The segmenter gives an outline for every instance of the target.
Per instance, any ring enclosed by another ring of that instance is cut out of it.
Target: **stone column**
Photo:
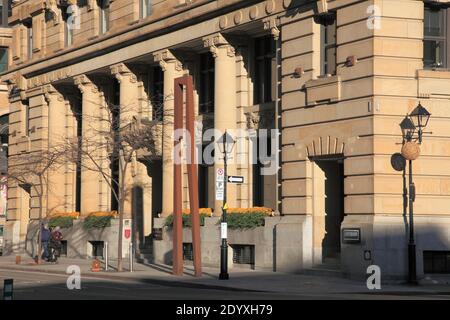
[[[226,129],[234,138],[237,126],[236,91],[236,56],[234,47],[220,33],[204,38],[204,46],[209,48],[215,59],[215,88],[214,111],[214,128],[224,134]],[[228,183],[227,192],[228,203],[229,207],[235,207],[237,202],[236,186]],[[236,165],[232,163],[236,158],[236,145],[231,155],[232,159],[229,160],[228,171],[228,175],[236,175]],[[219,168],[223,168],[223,155],[220,155],[219,148],[216,149],[215,171]],[[222,201],[215,201],[215,207],[214,209],[215,215],[220,216],[222,213]]]
[[[139,97],[140,99],[139,87],[136,75],[130,71],[128,67],[122,62],[111,67],[111,72],[116,78],[120,86],[120,124],[121,128],[128,125],[133,122],[133,118],[139,118],[140,104]],[[124,217],[127,218],[131,218],[132,208],[132,198],[133,178],[131,172],[132,163],[129,163],[127,167],[127,172],[125,173],[125,177],[121,177],[118,179],[125,179],[125,186]],[[139,164],[134,157],[133,163],[139,166]]]
[[[77,178],[77,166],[73,163],[66,163],[65,168],[65,183],[66,205],[66,212],[72,212],[76,211],[77,188],[76,190],[77,181],[76,176]],[[66,127],[66,135],[67,139],[77,139],[77,123],[76,116],[72,109],[71,103],[71,99],[66,96],[65,105]]]
[[[93,147],[85,144],[90,141],[97,144],[99,125],[100,125],[98,120],[103,106],[101,95],[96,85],[85,75],[81,75],[74,78],[75,83],[78,87],[82,94],[82,134],[83,148]],[[101,185],[103,181],[101,175],[97,172],[82,168],[81,177],[81,214],[86,215],[94,211],[98,211],[101,206]],[[82,157],[85,162],[84,166],[88,166],[92,167],[93,163],[89,162],[86,157]]]
[[[173,138],[173,121],[174,99],[174,79],[183,76],[183,69],[181,64],[168,49],[154,53],[154,58],[160,65],[164,73],[164,88],[163,133],[162,138],[163,142],[162,149],[163,188],[162,192],[163,196],[162,205],[162,216],[167,216],[173,213]]]
[[[66,134],[66,105],[63,97],[52,85],[48,85],[43,88],[44,95],[48,106],[48,147],[50,152],[56,148],[64,142]],[[65,189],[65,167],[51,168],[47,174],[47,213],[50,214],[58,212],[64,212],[66,208]]]

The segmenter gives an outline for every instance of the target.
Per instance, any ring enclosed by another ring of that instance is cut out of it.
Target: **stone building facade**
[[[362,276],[369,265],[378,264],[386,276],[403,277],[407,270],[407,220],[404,216],[403,178],[391,165],[391,155],[400,151],[402,139],[399,123],[420,101],[432,114],[429,131],[422,145],[422,155],[414,164],[417,199],[415,203],[418,273],[433,272],[433,263],[450,252],[450,122],[447,115],[450,110],[447,62],[447,1],[389,0],[338,0],[334,1],[270,0],[83,0],[24,0],[13,3],[10,21],[13,37],[9,70],[2,78],[9,86],[10,118],[9,152],[11,166],[15,155],[47,148],[59,138],[89,135],[84,118],[111,104],[133,105],[140,120],[158,120],[155,96],[162,95],[165,112],[173,109],[173,81],[186,73],[194,78],[196,118],[205,128],[228,129],[273,129],[279,132],[279,169],[276,174],[262,176],[259,171],[265,165],[252,157],[260,139],[243,138],[243,148],[234,152],[247,155],[247,162],[230,166],[230,174],[244,176],[245,184],[229,187],[229,207],[267,206],[273,208],[277,216],[266,219],[266,229],[236,233],[235,245],[245,245],[248,240],[255,246],[255,265],[274,270],[298,271],[322,264],[337,266],[347,275]],[[151,235],[154,227],[160,227],[173,208],[173,171],[170,124],[163,124],[158,157],[150,162],[138,159],[133,166],[129,183],[140,188],[140,197],[130,197],[126,217],[135,219],[142,239]],[[112,210],[114,205],[106,182],[93,172],[81,171],[79,175],[67,165],[49,176],[44,213],[79,211],[83,217],[91,212]],[[6,240],[14,251],[24,247],[30,227],[37,217],[36,195],[17,185],[9,185]],[[214,200],[215,165],[200,165],[200,206],[213,208],[217,221],[221,203]],[[217,224],[207,222],[201,235],[211,245],[204,250],[205,260],[218,253],[219,237]],[[166,239],[154,245],[154,256],[162,258],[170,253],[170,232],[165,232]],[[342,241],[342,229],[359,230],[360,240],[355,243]],[[142,210],[135,212],[133,201],[139,202]],[[70,29],[76,15],[78,28]],[[188,199],[186,178],[183,199]]]
[[[0,253],[3,252],[3,235],[6,221],[7,201],[6,193],[7,189],[5,184],[7,171],[7,162],[8,130],[8,116],[9,112],[8,89],[6,85],[2,83],[0,86],[0,178],[2,182],[2,186],[0,188]],[[0,72],[5,72],[8,67],[9,54],[8,53],[12,38],[12,34],[10,28],[8,28],[8,17],[11,12],[11,1],[4,0],[0,2]]]

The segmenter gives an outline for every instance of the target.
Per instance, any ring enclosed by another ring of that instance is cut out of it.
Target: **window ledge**
[[[335,102],[340,100],[341,96],[341,77],[337,75],[333,75],[310,80],[305,83],[306,94],[307,98],[307,104],[316,104],[322,102]]]
[[[422,70],[417,70],[418,90],[418,97],[422,98],[443,97],[449,98],[450,94],[450,89],[448,84],[450,79],[450,69],[424,69]]]

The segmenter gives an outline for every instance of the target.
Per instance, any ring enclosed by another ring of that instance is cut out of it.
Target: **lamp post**
[[[420,156],[420,149],[419,145],[423,142],[423,130],[427,125],[431,114],[420,104],[401,122],[400,126],[402,130],[403,140],[402,154],[409,162],[409,230],[408,253],[408,281],[412,284],[417,284],[416,259],[416,247],[414,233],[414,204],[416,196],[416,192],[415,185],[413,181],[413,175],[412,162]],[[415,138],[416,131],[417,129],[417,138]]]
[[[235,142],[231,136],[225,131],[224,135],[219,139],[218,144],[220,151],[224,156],[224,193],[222,211],[221,236],[222,240],[221,247],[221,269],[219,277],[219,280],[229,280],[228,267],[228,254],[227,231],[227,172],[227,160],[233,149]]]

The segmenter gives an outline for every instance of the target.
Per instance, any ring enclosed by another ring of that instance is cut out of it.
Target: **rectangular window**
[[[448,32],[449,10],[438,6],[426,6],[424,14],[424,51],[423,58],[424,68],[446,68],[448,65],[448,40],[447,36]]]
[[[8,66],[8,48],[1,48],[0,46],[0,72],[3,72],[7,70]]]
[[[73,30],[71,21],[70,16],[71,18],[71,13],[69,12],[68,7],[63,7],[61,9],[62,11],[62,15],[64,23],[64,43],[65,47],[71,46],[73,42]]]
[[[102,34],[106,33],[109,29],[109,21],[110,5],[109,0],[99,0],[98,4],[99,6],[99,14],[100,12],[99,23],[100,23],[99,28],[100,34]]]
[[[104,242],[102,241],[89,241],[92,246],[92,251],[91,256],[94,258],[104,258],[103,253],[104,246]]]
[[[30,130],[30,108],[28,104],[28,102],[27,102],[23,104],[24,112],[24,131],[23,136],[29,136]]]
[[[192,243],[183,243],[183,260],[188,261],[193,261],[193,247]]]
[[[200,56],[200,88],[199,107],[201,113],[209,113],[214,112],[214,96],[215,74],[215,61],[211,53],[205,53]]]
[[[255,246],[253,245],[231,245],[231,246],[233,250],[233,263],[236,264],[241,264],[254,265],[255,263]]]
[[[4,7],[5,9],[4,2],[6,1],[2,0],[0,3],[0,25],[3,26],[4,26],[5,22],[7,25],[7,21],[5,21],[4,12],[5,12]]]
[[[320,75],[336,75],[336,50],[337,46],[336,35],[337,31],[336,20],[336,13],[328,13],[328,14],[316,16],[316,22],[321,25],[320,36],[321,41],[320,42]]]
[[[68,248],[67,240],[62,240],[61,242],[61,246],[60,255],[63,256],[67,257],[67,246]]]
[[[25,24],[25,25],[27,28],[26,37],[27,35],[27,55],[29,60],[31,60],[33,56],[33,32],[32,23],[30,22],[29,24]]]
[[[12,0],[0,0],[0,26],[5,27],[9,26],[8,25],[8,17],[12,16],[11,15],[11,6]]]
[[[425,274],[435,273],[446,274],[450,273],[450,251],[423,251],[424,269]]]
[[[152,5],[151,0],[140,0],[140,18],[142,19],[147,17],[151,15],[152,11]]]
[[[276,55],[276,43],[272,36],[267,36],[255,39],[255,59],[254,100],[254,104],[259,104],[273,101],[272,92],[273,90],[272,76],[274,72],[273,66]]]

